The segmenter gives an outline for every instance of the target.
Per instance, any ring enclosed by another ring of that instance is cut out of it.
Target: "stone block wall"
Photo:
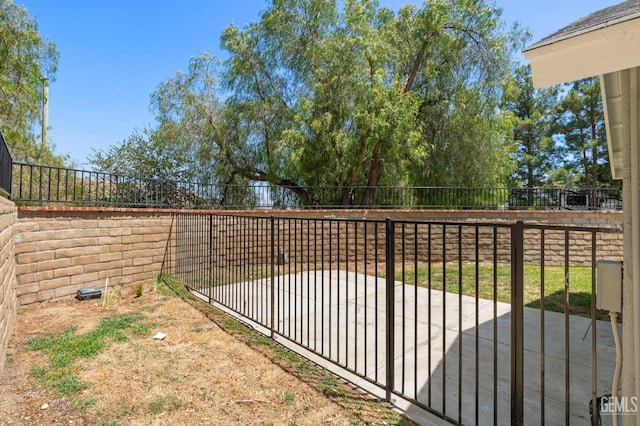
[[[270,263],[270,220],[241,220],[228,217],[210,222],[214,232],[208,232],[209,220],[188,224],[172,235],[172,213],[181,211],[146,209],[119,209],[20,207],[15,228],[15,248],[18,304],[22,305],[71,297],[82,287],[94,285],[103,287],[108,277],[112,286],[140,283],[150,279],[162,269],[163,259],[173,263],[177,258],[194,257],[194,250],[206,250],[184,267],[194,271],[213,266],[235,266]],[[539,224],[621,228],[622,214],[618,212],[498,211],[312,211],[223,211],[219,214],[287,218],[276,223],[276,249],[286,249],[289,263],[334,263],[340,258],[343,267],[352,268],[357,260],[362,265],[384,261],[385,223],[363,225],[360,219],[383,219],[390,216],[397,220],[415,220],[441,223],[431,227],[407,225],[401,238],[402,226],[396,225],[395,251],[409,261],[414,258],[416,247],[420,263],[428,259],[428,236],[431,231],[431,262],[442,262],[442,242],[446,247],[447,262],[455,262],[459,253],[464,261],[475,261],[475,226],[458,227],[451,223],[492,224],[511,224],[521,220],[530,225]],[[589,266],[591,262],[591,233],[570,232],[569,264]],[[545,261],[547,265],[564,264],[566,249],[564,231],[545,231]],[[596,258],[622,259],[622,233],[598,233]],[[525,262],[536,264],[540,262],[542,236],[539,230],[525,230]],[[480,227],[479,232],[480,262],[492,261],[494,254],[493,227]],[[509,228],[498,227],[496,233],[496,255],[500,263],[510,261]],[[334,221],[330,231],[327,222],[315,226],[294,218],[349,219],[348,223]],[[172,251],[176,236],[188,240],[185,253]],[[212,264],[209,258],[208,243],[217,254]],[[458,250],[458,229],[462,229],[462,250]],[[185,212],[195,217],[207,212]]]
[[[107,277],[112,287],[144,282],[160,271],[167,244],[172,219],[169,211],[145,209],[54,208],[19,207],[15,234],[15,248],[18,304],[22,306],[38,302],[57,300],[74,296],[79,288],[90,286],[104,287]]]
[[[304,266],[310,264],[338,265],[363,268],[367,264],[385,262],[386,245],[385,216],[392,215],[395,222],[395,252],[397,261],[442,263],[444,255],[447,262],[491,262],[508,263],[511,259],[511,228],[507,226],[522,220],[528,226],[524,232],[524,259],[527,264],[540,265],[543,257],[546,265],[592,266],[599,259],[622,260],[623,250],[620,212],[548,212],[424,211],[335,211],[273,212],[275,252],[286,251],[289,264]],[[182,240],[178,245],[185,253],[177,253],[178,258],[191,260],[181,263],[183,267],[193,272],[211,267],[241,268],[245,265],[267,265],[271,263],[270,235],[271,223],[268,216],[247,219],[247,212],[234,212],[242,216],[216,216],[211,220],[204,216],[197,222],[192,215],[178,229],[177,234]],[[614,232],[601,231],[594,234],[580,227],[609,229]],[[555,225],[571,226],[573,230],[553,229]],[[377,220],[364,223],[363,218]]]
[[[17,210],[14,204],[10,201],[0,196],[0,375],[2,372],[5,364],[6,356],[6,351],[14,322],[16,313],[16,273],[14,242],[14,231],[17,214]]]

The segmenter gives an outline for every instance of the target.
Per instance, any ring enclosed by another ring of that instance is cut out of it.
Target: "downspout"
[[[640,162],[638,141],[638,98],[639,94],[638,89],[638,68],[632,68],[630,71],[630,127],[631,175],[632,233],[632,280],[633,302],[634,365],[635,385],[635,396],[640,395],[640,193],[639,161]],[[636,413],[636,425],[640,426],[640,413]]]

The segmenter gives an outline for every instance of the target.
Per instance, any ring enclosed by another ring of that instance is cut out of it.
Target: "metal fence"
[[[524,419],[535,423],[582,422],[589,418],[589,403],[609,390],[615,362],[610,325],[600,320],[595,307],[595,267],[617,229],[525,225],[430,222],[257,217],[185,213],[177,215],[164,272],[174,273],[197,295],[242,317],[279,341],[289,342],[314,357],[333,371],[379,390],[384,399],[401,398],[420,408],[456,424],[522,424]]]
[[[141,178],[101,172],[13,163],[13,186],[9,175],[8,185],[13,201],[25,204],[54,204],[99,206],[207,209],[309,209],[367,208],[388,209],[517,209],[620,210],[622,206],[621,188],[577,189],[533,188],[456,188],[434,187],[302,187],[290,188],[255,182],[248,185],[214,185],[190,182]]]
[[[0,130],[0,191],[4,192],[7,196],[11,194],[12,182],[12,160],[11,155],[3,135]]]

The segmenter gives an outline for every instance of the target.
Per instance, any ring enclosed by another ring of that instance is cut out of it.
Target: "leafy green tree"
[[[383,166],[387,165],[386,175],[396,182],[404,177],[407,164],[411,157],[424,155],[419,143],[418,103],[415,94],[404,90],[399,76],[394,75],[393,47],[387,34],[394,33],[393,13],[385,9],[379,9],[374,1],[346,1],[343,11],[339,11],[333,1],[275,1],[259,21],[242,30],[231,25],[222,35],[222,46],[230,52],[230,58],[225,64],[224,78],[231,94],[225,105],[229,112],[227,127],[236,130],[233,135],[234,156],[227,159],[248,179],[268,182],[293,190],[307,203],[318,196],[306,192],[305,186],[332,186],[344,188],[337,196],[343,204],[348,203],[352,188],[356,185],[374,186],[381,183]]]
[[[558,132],[564,147],[565,164],[573,169],[580,177],[580,183],[586,187],[594,189],[600,186],[607,186],[611,184],[604,118],[599,81],[596,77],[574,82],[564,98],[561,105],[562,116],[559,122],[560,126]]]
[[[501,94],[512,70],[511,55],[524,42],[525,36],[517,27],[505,30],[500,19],[500,10],[479,1],[463,1],[441,2],[430,2],[423,8],[405,8],[401,10],[398,19],[401,28],[406,29],[398,49],[406,59],[405,69],[410,70],[406,79],[408,86],[417,93],[420,100],[420,117],[424,142],[430,150],[423,163],[415,163],[411,183],[415,185],[444,186],[491,186],[503,184],[513,167],[508,115],[499,112],[498,108]]]
[[[0,0],[0,127],[10,147],[14,160],[44,163],[50,165],[62,163],[63,158],[52,154],[49,147],[43,151],[41,144],[36,142],[36,137],[41,126],[42,98],[44,78],[54,81],[59,54],[54,44],[41,36],[36,22],[24,7],[15,4],[10,0]]]
[[[531,76],[530,65],[517,68],[511,85],[505,93],[503,107],[513,114],[513,136],[517,149],[515,158],[517,162],[517,168],[514,175],[515,181],[528,188],[540,187],[544,185],[548,178],[549,174],[558,164],[558,155],[553,137],[558,101],[558,87],[542,89],[534,89]]]
[[[177,180],[183,178],[188,178],[188,165],[183,155],[179,144],[166,144],[160,139],[156,137],[157,131],[149,129],[137,130],[119,145],[114,145],[103,151],[95,151],[91,157],[91,162],[99,165],[100,171],[130,176],[143,176],[150,179],[166,179]]]
[[[349,204],[356,186],[368,186],[357,201],[365,204],[374,198],[375,187],[385,185],[456,185],[475,186],[499,184],[512,172],[509,118],[498,109],[502,86],[511,68],[511,54],[523,37],[516,29],[503,29],[499,10],[478,0],[433,0],[421,7],[405,6],[396,14],[372,0],[273,0],[259,21],[242,28],[231,25],[222,33],[221,42],[229,57],[223,63],[207,54],[194,58],[186,73],[179,73],[160,85],[152,99],[158,122],[153,137],[162,144],[179,144],[194,158],[189,169],[215,183],[263,182],[294,192],[305,205],[312,202]],[[339,187],[338,193],[314,193],[311,187]]]

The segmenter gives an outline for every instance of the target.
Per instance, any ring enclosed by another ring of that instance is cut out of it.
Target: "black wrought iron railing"
[[[251,324],[253,328],[389,401],[400,398],[454,424],[513,424],[578,423],[599,418],[601,396],[609,391],[615,368],[612,329],[595,306],[596,262],[604,257],[621,262],[621,253],[612,256],[611,242],[623,243],[620,229],[514,223],[477,223],[252,216],[181,212],[176,215],[162,272],[176,275],[194,294]]]
[[[11,155],[3,135],[0,130],[0,191],[5,193],[5,195],[11,195],[12,171],[12,164],[13,164]]]
[[[7,176],[11,197],[14,201],[25,204],[50,204],[131,207],[144,207],[203,209],[313,209],[317,208],[334,209],[354,208],[391,209],[556,209],[579,210],[622,210],[621,188],[575,189],[541,188],[366,187],[360,186],[351,188],[310,186],[291,188],[256,182],[246,185],[214,185],[182,181],[151,179],[100,172],[25,164],[13,162],[13,177]]]

